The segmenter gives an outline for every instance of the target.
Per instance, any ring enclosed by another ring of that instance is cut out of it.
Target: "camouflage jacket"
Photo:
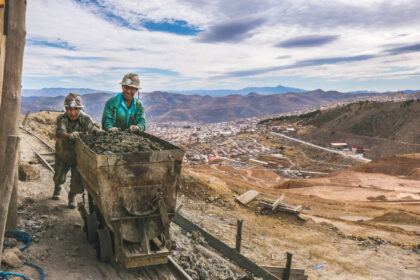
[[[116,127],[122,130],[128,129],[131,125],[135,125],[139,127],[141,131],[144,131],[146,127],[146,124],[144,108],[140,100],[134,97],[133,96],[132,102],[130,108],[128,108],[124,101],[122,93],[120,93],[110,98],[106,103],[103,114],[102,119],[102,126],[105,131],[112,127]]]
[[[68,118],[67,113],[63,113],[57,117],[56,142],[55,146],[56,150],[55,154],[63,161],[67,164],[72,166],[76,166],[75,145],[75,141],[67,138],[59,138],[59,133],[62,132],[71,133],[75,131],[82,133],[91,133],[94,128],[99,126],[95,124],[95,123],[90,116],[82,112],[81,111],[78,119],[72,125],[72,121]]]

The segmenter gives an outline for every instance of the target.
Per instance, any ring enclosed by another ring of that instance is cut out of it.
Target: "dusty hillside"
[[[297,136],[302,139],[310,141],[322,145],[327,146],[332,142],[346,142],[368,148],[366,155],[371,158],[377,158],[389,155],[407,153],[415,153],[420,152],[420,129],[418,129],[418,121],[420,118],[420,99],[415,99],[402,102],[361,102],[337,107],[322,111],[317,111],[295,117],[287,117],[265,121],[269,126],[284,123],[293,123],[305,126],[304,130],[300,132]]]
[[[420,177],[418,177],[420,168],[420,154],[403,154],[401,155],[389,156],[372,161],[372,162],[357,166],[352,168],[352,170],[361,172],[372,173],[381,173],[396,176],[404,176],[415,179],[420,179]]]

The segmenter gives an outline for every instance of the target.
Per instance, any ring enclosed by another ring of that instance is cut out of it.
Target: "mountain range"
[[[279,85],[275,87],[247,87],[242,89],[234,90],[230,89],[210,90],[201,89],[197,90],[183,90],[179,91],[173,90],[166,91],[169,92],[187,95],[194,95],[218,97],[233,95],[244,95],[253,92],[263,95],[308,92],[307,90]],[[99,90],[88,88],[43,88],[41,89],[22,89],[22,97],[40,96],[45,97],[51,97],[65,95],[71,92],[82,94],[80,95],[101,92],[113,94],[117,92]],[[419,92],[420,90],[413,90],[391,91],[382,92],[365,90],[346,92],[346,93],[357,94],[387,94],[399,92],[406,94],[409,94],[415,92]]]
[[[175,91],[170,92],[185,94],[190,95],[195,95],[195,94],[203,96],[207,95],[217,97],[225,96],[235,94],[243,95],[247,94],[251,92],[255,92],[262,95],[279,94],[284,93],[288,93],[295,92],[293,93],[304,92],[308,91],[302,89],[290,87],[286,87],[279,85],[275,87],[247,87],[242,89],[234,90],[229,89],[211,90],[197,90]]]
[[[297,93],[289,93],[281,94],[263,95],[253,92],[246,95],[241,95],[237,94],[220,97],[193,95],[188,95],[158,91],[146,93],[140,93],[139,98],[143,103],[145,108],[147,120],[156,122],[183,121],[207,123],[221,122],[244,118],[274,114],[303,109],[334,101],[371,95],[372,94],[359,94],[343,93],[336,91],[325,91],[318,89],[319,90]],[[40,110],[63,110],[64,95],[53,97],[22,97],[21,104],[21,112],[24,114],[28,109],[32,112],[36,112]],[[113,95],[109,93],[100,92],[81,95],[85,106],[84,110],[95,119],[100,121],[105,102]]]

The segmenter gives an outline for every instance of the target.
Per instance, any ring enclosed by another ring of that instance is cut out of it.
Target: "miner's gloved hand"
[[[129,128],[129,130],[131,133],[138,134],[140,132],[140,128],[139,127],[135,125],[131,125]]]
[[[105,131],[99,128],[97,128],[95,127],[92,131],[93,134],[96,135],[102,135],[106,132]]]
[[[69,134],[69,138],[72,140],[76,139],[80,137],[80,133],[77,131],[75,131]]]
[[[118,132],[119,129],[116,127],[112,127],[108,129],[109,132],[114,133]]]

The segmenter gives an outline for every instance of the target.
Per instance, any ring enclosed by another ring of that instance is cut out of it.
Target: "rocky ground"
[[[302,268],[311,279],[419,279],[420,244],[420,206],[417,155],[409,155],[404,158],[392,159],[375,162],[349,170],[337,171],[321,178],[301,179],[286,179],[272,171],[260,168],[235,169],[229,166],[217,165],[183,168],[182,184],[178,199],[182,214],[232,247],[235,245],[236,225],[237,218],[244,221],[243,232],[242,253],[258,264],[284,266],[286,261],[286,251],[293,254],[292,268]],[[20,182],[19,199],[19,225],[33,237],[35,243],[25,250],[21,259],[40,265],[46,270],[47,279],[140,279],[136,270],[126,270],[120,265],[106,265],[97,261],[95,250],[87,243],[79,212],[66,208],[66,197],[58,201],[50,200],[53,187],[51,172],[37,164],[40,169],[40,177],[26,182]],[[174,256],[195,277],[209,277],[206,279],[239,279],[244,276],[241,270],[222,260],[216,263],[211,248],[207,248],[199,235],[188,236],[174,225],[171,230],[175,240]],[[300,218],[284,213],[271,213],[258,209],[257,200],[263,196],[274,199],[285,193],[284,203],[305,206]],[[22,135],[22,159],[27,162],[37,162],[32,153],[31,147],[42,153],[42,146],[28,136]],[[233,199],[249,189],[255,189],[261,192],[260,196],[246,207],[237,204]],[[39,273],[31,267],[23,266],[12,271],[23,272],[32,279],[39,279]],[[402,166],[407,160],[412,171],[398,171],[397,165]],[[7,240],[9,248],[15,246],[14,240]]]
[[[21,254],[18,249],[25,245],[21,242],[17,242],[14,237],[10,236],[6,238],[5,242],[7,261],[2,268],[17,273],[22,273],[30,279],[40,279],[39,271],[31,267],[23,265],[23,261],[35,264],[43,268],[46,274],[46,279],[81,279],[105,279],[109,280],[134,279],[139,280],[144,279],[140,269],[125,269],[119,264],[106,264],[97,261],[96,252],[92,245],[87,242],[86,235],[83,231],[83,222],[78,211],[68,209],[65,191],[59,201],[50,199],[53,189],[52,174],[48,169],[39,164],[33,154],[33,148],[43,155],[45,148],[26,133],[22,133],[21,159],[39,172],[39,176],[27,181],[19,182],[19,195],[18,208],[19,220],[18,229],[23,230],[32,237],[32,245]],[[210,248],[201,236],[195,232],[191,234],[183,231],[176,225],[172,225],[173,251],[173,256],[186,271],[195,279],[258,279],[224,259]],[[68,181],[65,186],[68,190]]]

